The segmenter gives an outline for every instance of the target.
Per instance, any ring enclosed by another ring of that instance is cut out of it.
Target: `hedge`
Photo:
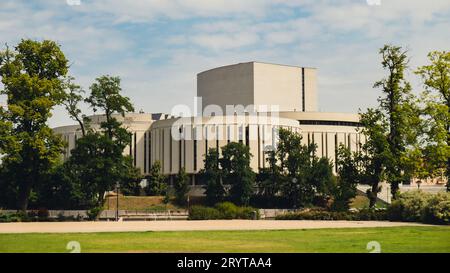
[[[214,207],[196,206],[192,206],[189,211],[189,220],[202,220],[225,219],[255,219],[253,218],[260,219],[259,210],[251,207],[239,207],[234,204],[230,202],[217,203]]]
[[[388,208],[388,216],[389,220],[396,221],[421,222],[433,224],[450,224],[450,193],[446,192],[441,192],[434,194],[426,193],[417,189],[416,191],[411,191],[400,194],[397,200],[393,201],[391,205]]]
[[[387,220],[387,214],[385,210],[373,210],[366,209],[354,212],[349,211],[343,212],[334,211],[318,210],[307,210],[300,212],[292,213],[288,213],[283,215],[279,215],[275,218],[278,220],[339,220],[356,221],[369,220],[378,221]]]

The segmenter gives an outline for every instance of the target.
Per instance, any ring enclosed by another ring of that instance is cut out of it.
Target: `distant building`
[[[277,128],[285,128],[302,134],[304,143],[316,143],[318,156],[328,157],[335,162],[337,145],[342,144],[354,151],[360,149],[360,144],[365,142],[364,136],[358,133],[359,119],[358,114],[317,112],[316,69],[256,62],[248,62],[216,68],[202,72],[197,75],[197,95],[203,99],[202,105],[203,115],[198,117],[175,117],[165,114],[155,114],[135,113],[127,114],[125,118],[117,117],[132,134],[131,145],[123,152],[132,156],[135,166],[140,168],[144,175],[148,173],[152,164],[157,160],[161,162],[163,173],[167,175],[175,175],[183,166],[192,178],[192,184],[196,183],[196,175],[204,166],[204,156],[209,148],[220,148],[232,141],[239,141],[249,146],[252,156],[251,167],[256,171],[267,166],[265,151],[276,145]],[[55,132],[61,134],[68,144],[65,157],[70,156],[70,150],[74,148],[76,139],[82,135],[77,125],[54,128]],[[231,105],[240,105],[248,108],[244,111],[227,112],[226,108]],[[104,116],[92,116],[92,122],[94,127],[101,122]],[[208,109],[222,109],[222,114]],[[273,107],[279,110],[272,112]]]

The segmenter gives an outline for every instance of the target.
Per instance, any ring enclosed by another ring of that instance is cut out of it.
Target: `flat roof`
[[[318,69],[314,67],[302,66],[294,65],[282,64],[266,62],[258,61],[250,61],[248,62],[242,62],[233,64],[225,65],[213,68],[197,73],[197,75],[214,70],[228,67],[246,64],[256,63],[263,64],[278,66],[292,67],[297,68],[303,68],[314,69]]]

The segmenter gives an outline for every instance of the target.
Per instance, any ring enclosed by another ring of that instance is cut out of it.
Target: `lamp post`
[[[118,181],[116,184],[116,199],[117,197],[116,202],[116,221],[119,221],[119,192],[120,184]]]

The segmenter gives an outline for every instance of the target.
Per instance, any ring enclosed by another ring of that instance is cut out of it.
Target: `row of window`
[[[261,156],[263,151],[269,147],[275,145],[275,135],[278,128],[274,126],[272,129],[272,137],[270,143],[265,143],[265,139],[271,139],[265,137],[265,131],[258,126],[257,131],[257,156],[258,168],[266,168],[265,156]],[[327,133],[320,133],[320,140],[316,140],[315,137],[316,133],[306,133],[307,143],[320,143],[321,152],[320,156],[329,157],[328,140],[329,134]],[[144,159],[143,170],[146,174],[152,161],[151,156],[151,137],[150,132],[145,132],[144,135],[143,155]],[[351,148],[352,146],[358,149],[360,148],[358,144],[360,141],[358,137],[354,140],[351,138],[351,134],[347,134],[342,141],[338,142],[338,134],[334,133],[334,148],[335,146],[334,156],[336,159],[338,144],[342,143],[347,147]],[[178,163],[180,167],[185,167],[186,163],[186,141],[181,139],[178,143],[178,152],[179,154]],[[137,135],[135,132],[132,136],[132,144],[129,149],[129,153],[133,158],[134,166],[137,166]],[[162,167],[165,167],[164,154],[165,130],[159,130],[161,142],[158,150],[161,161]],[[198,142],[194,138],[193,142],[193,169],[195,173],[198,169]],[[250,145],[250,128],[247,124],[245,127],[245,139],[242,133],[239,133],[238,142],[243,143],[248,146]],[[173,155],[173,141],[169,141],[169,154]],[[173,171],[172,160],[169,160],[169,169],[171,173]],[[217,150],[220,150],[219,144],[219,140],[215,140],[215,145]],[[208,152],[208,140],[205,138],[205,151]],[[231,141],[228,133],[227,135],[227,144]],[[194,131],[194,136],[195,138],[195,129]],[[290,127],[288,129],[293,130]],[[261,132],[263,133],[261,138]]]
[[[340,121],[336,121],[318,120],[299,120],[299,124],[302,125],[322,125],[341,126],[346,126],[359,127],[362,125],[358,122]]]

